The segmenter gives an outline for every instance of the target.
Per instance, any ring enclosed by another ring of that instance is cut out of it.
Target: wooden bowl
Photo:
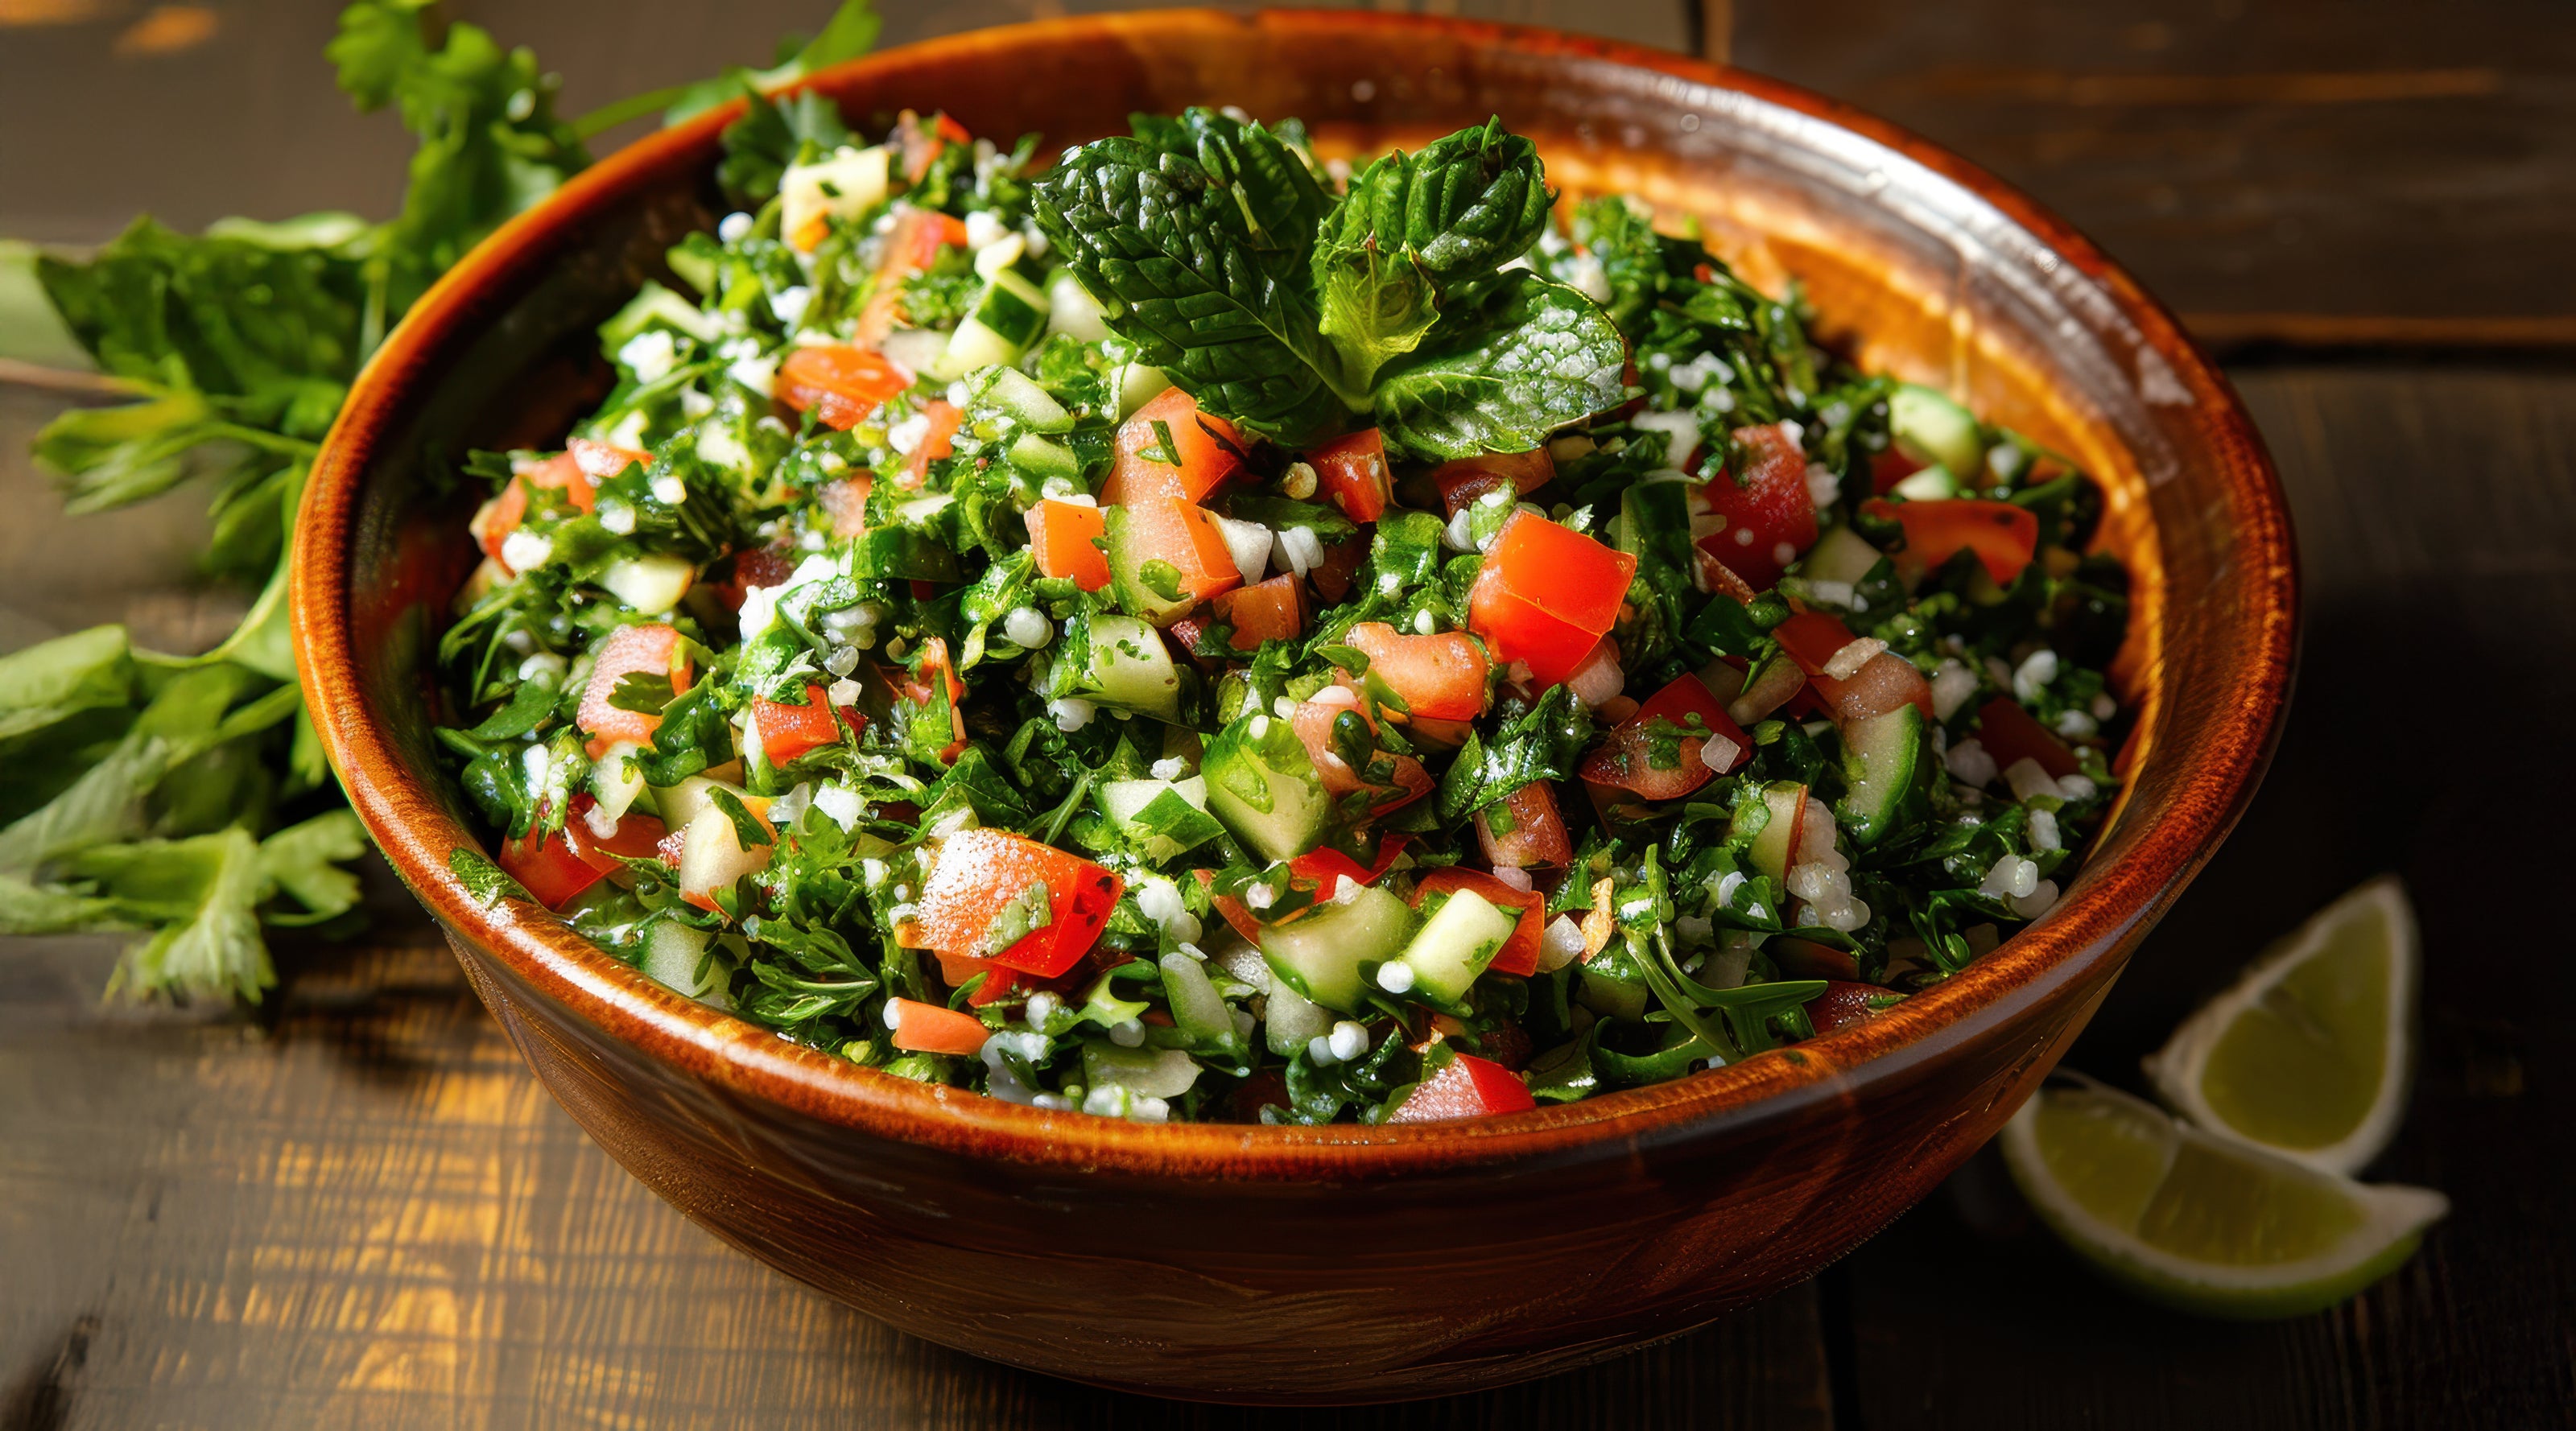
[[[813,81],[862,124],[943,106],[978,133],[1063,145],[1123,129],[1128,113],[1234,103],[1264,117],[1302,116],[1340,150],[1418,141],[1494,114],[1540,143],[1561,185],[1625,189],[1697,214],[1758,282],[1801,278],[1829,333],[1867,363],[1937,385],[2079,458],[2108,488],[2101,542],[2135,572],[2134,628],[2116,674],[2139,715],[2123,802],[2057,910],[1969,970],[1872,1023],[1677,1082],[1470,1124],[1379,1128],[1153,1127],[1021,1107],[853,1067],[686,1000],[598,951],[539,907],[479,907],[449,870],[450,853],[487,844],[433,751],[427,712],[434,636],[473,555],[449,473],[467,449],[554,443],[605,385],[593,334],[683,233],[713,223],[719,112],[655,135],[597,165],[474,251],[422,301],[361,376],[310,480],[295,546],[294,614],[308,700],[354,803],[397,870],[444,927],[480,994],[553,1094],[610,1154],[703,1226],[774,1266],[914,1335],[1016,1365],[1119,1388],[1246,1403],[1350,1403],[1457,1392],[1554,1373],[1686,1330],[1816,1272],[1912,1205],[1999,1126],[2072,1041],[2134,947],[2225,836],[2256,787],[2291,686],[2297,581],[2282,496],[2253,428],[2223,379],[2130,279],[2061,222],[1984,173],[1898,130],[1786,85],[1669,54],[1525,29],[1372,13],[1164,12],[1029,24],[921,44],[832,70]]]

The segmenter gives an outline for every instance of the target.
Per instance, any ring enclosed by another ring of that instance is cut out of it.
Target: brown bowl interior
[[[2229,389],[2162,312],[2080,237],[1985,174],[1902,133],[1787,86],[1663,54],[1501,27],[1367,15],[1164,12],[1019,26],[895,51],[819,77],[855,124],[944,107],[981,135],[1041,134],[1045,150],[1123,129],[1129,112],[1236,103],[1262,117],[1301,116],[1341,153],[1414,143],[1494,113],[1541,144],[1556,182],[1573,191],[1627,190],[1705,223],[1714,243],[1761,283],[1803,282],[1830,336],[1865,363],[1935,385],[2069,453],[2102,479],[2110,499],[2100,542],[2130,564],[2138,599],[2116,675],[2140,719],[2122,761],[2133,783],[2060,908],[1976,967],[1869,1025],[1679,1082],[1474,1125],[1395,1129],[1136,1128],[926,1088],[794,1047],[659,988],[532,908],[476,906],[449,870],[450,851],[486,845],[432,751],[428,669],[447,600],[472,558],[448,473],[469,448],[551,444],[603,387],[591,329],[660,266],[663,248],[724,210],[710,179],[720,115],[660,134],[606,161],[478,250],[424,301],[363,376],[312,480],[297,546],[296,625],[320,728],[355,802],[403,877],[460,939],[599,1030],[690,1076],[842,1126],[979,1157],[1187,1178],[1377,1179],[1533,1156],[1572,1156],[1735,1120],[1799,1116],[1936,1063],[1977,1034],[2100,985],[2224,835],[2257,781],[2287,697],[2296,589],[2286,517],[2267,459]]]

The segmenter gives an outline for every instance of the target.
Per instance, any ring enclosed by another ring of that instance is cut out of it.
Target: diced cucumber
[[[1048,319],[1050,300],[1020,274],[1006,270],[993,276],[954,332],[934,376],[955,380],[985,366],[1013,364],[1043,334]]]
[[[1909,501],[1952,499],[1960,494],[1960,482],[1946,466],[1934,464],[1911,474],[1895,483],[1891,490],[1893,494]]]
[[[1141,363],[1130,362],[1121,366],[1116,375],[1119,397],[1120,417],[1122,421],[1173,385],[1162,369]]]
[[[1362,969],[1398,958],[1415,930],[1412,911],[1396,896],[1375,886],[1363,886],[1347,900],[1322,905],[1286,923],[1264,927],[1259,946],[1273,973],[1315,1003],[1347,1014],[1363,1009],[1368,982]]]
[[[1610,978],[1587,967],[1579,969],[1574,1000],[1601,1017],[1633,1021],[1643,1020],[1646,1010],[1648,987],[1642,983]]]
[[[1806,787],[1792,782],[1773,782],[1763,790],[1763,804],[1769,817],[1752,840],[1749,855],[1757,871],[1777,881],[1785,880],[1788,868],[1798,852],[1792,842],[1800,824],[1807,793]]]
[[[1130,509],[1122,505],[1108,507],[1103,514],[1112,593],[1120,609],[1162,628],[1188,614],[1198,603],[1184,588],[1175,595],[1165,595],[1146,580],[1144,568],[1151,555],[1140,547],[1132,527]]]
[[[1015,467],[1042,483],[1051,478],[1061,478],[1069,482],[1078,482],[1082,473],[1082,463],[1076,454],[1062,444],[1034,433],[1027,433],[1016,439],[1009,451],[1009,459]]]
[[[1868,847],[1906,820],[1910,807],[1921,799],[1917,775],[1924,743],[1924,718],[1919,708],[1910,703],[1845,728],[1844,766],[1848,790],[1835,806],[1838,826],[1859,846]]]
[[[593,764],[589,782],[590,791],[611,819],[622,820],[648,788],[644,778],[632,759],[642,748],[637,742],[619,741],[607,748]]]
[[[1072,415],[1030,377],[1014,368],[995,369],[984,381],[982,395],[1029,430],[1042,433],[1069,432],[1075,424]]]
[[[809,249],[820,239],[813,229],[828,216],[857,219],[885,199],[891,180],[891,150],[883,144],[862,149],[846,145],[813,163],[789,166],[779,183],[782,235],[797,247]]]
[[[1454,890],[1413,937],[1401,957],[1414,973],[1416,989],[1436,1000],[1457,1005],[1514,932],[1518,921],[1472,890]]]
[[[712,317],[657,281],[647,280],[630,301],[599,328],[604,351],[613,353],[658,322],[703,342],[717,342],[723,335]]]
[[[1168,721],[1180,720],[1185,689],[1180,671],[1160,631],[1133,617],[1099,614],[1075,625],[1081,639],[1078,650],[1071,641],[1064,655],[1077,661],[1073,686],[1069,693],[1096,703]]]
[[[1159,962],[1175,1025],[1197,1045],[1239,1049],[1244,1046],[1229,1010],[1200,962],[1181,951],[1163,955]]]
[[[1807,553],[1802,562],[1801,573],[1807,580],[1839,582],[1856,585],[1863,581],[1884,556],[1877,548],[1846,526],[1837,526],[1825,534]]]
[[[1890,397],[1890,432],[1904,449],[1920,459],[1942,465],[1954,474],[1981,472],[1985,461],[1986,444],[1981,425],[1969,411],[1942,393],[1916,385],[1900,385]]]
[[[1329,1034],[1335,1021],[1331,1012],[1307,998],[1284,979],[1274,979],[1265,1003],[1264,1034],[1269,1050],[1281,1058],[1291,1058],[1306,1048],[1311,1039]]]
[[[1117,780],[1103,783],[1096,792],[1099,806],[1121,830],[1139,841],[1148,859],[1159,864],[1215,838],[1223,829],[1207,810],[1206,782],[1195,775],[1175,782],[1153,779]]]
[[[1109,335],[1102,307],[1082,285],[1070,266],[1058,269],[1049,287],[1051,330],[1087,343],[1097,342]]]
[[[639,966],[642,972],[682,994],[729,1012],[734,1007],[729,993],[730,965],[721,952],[710,953],[711,935],[677,922],[666,921],[651,928]]]
[[[629,607],[642,614],[658,616],[670,612],[687,591],[695,575],[695,567],[684,558],[672,553],[652,553],[609,563],[598,578],[599,584]]]
[[[1149,1047],[1126,1048],[1097,1037],[1083,1041],[1084,1080],[1092,1087],[1120,1087],[1140,1097],[1172,1098],[1188,1091],[1200,1072],[1199,1064],[1184,1050]]]
[[[1210,811],[1240,840],[1267,861],[1286,860],[1316,847],[1330,828],[1333,804],[1306,748],[1288,722],[1254,710],[1226,725],[1209,743],[1202,763]]]

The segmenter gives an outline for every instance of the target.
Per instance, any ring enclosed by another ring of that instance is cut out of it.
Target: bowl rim
[[[426,293],[361,371],[308,479],[294,535],[291,609],[304,697],[353,805],[402,879],[446,929],[604,1033],[699,1081],[851,1130],[970,1157],[1163,1178],[1360,1182],[1517,1161],[1632,1155],[1651,1142],[1792,1118],[1911,1073],[2092,975],[2171,902],[2232,828],[2259,782],[2285,716],[2297,635],[2298,580],[2285,500],[2263,443],[2231,387],[2165,308],[2066,222],[1984,170],[1899,127],[1788,83],[1677,53],[1528,26],[1362,11],[1165,10],[1056,19],[971,31],[878,53],[811,75],[798,87],[845,88],[882,69],[952,53],[1103,37],[1238,45],[1272,36],[1334,33],[1392,46],[1425,32],[1542,55],[1627,66],[1749,97],[1851,131],[1977,196],[2095,282],[2190,394],[2198,443],[2241,516],[2242,579],[2250,586],[2240,700],[2192,755],[2199,772],[2123,861],[2099,870],[2046,917],[1970,967],[1875,1020],[1726,1068],[1587,1100],[1472,1122],[1378,1126],[1149,1125],[1020,1106],[961,1089],[917,1083],[797,1045],[670,990],[592,945],[549,911],[508,901],[479,904],[448,865],[454,849],[484,847],[411,773],[362,692],[346,616],[352,595],[349,550],[364,472],[433,351],[476,315],[487,292],[597,213],[684,163],[740,111],[739,101],[645,137],[597,162],[480,243]]]

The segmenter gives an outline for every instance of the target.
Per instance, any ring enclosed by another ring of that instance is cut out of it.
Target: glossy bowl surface
[[[1128,113],[1211,103],[1306,119],[1330,151],[1414,143],[1493,114],[1540,142],[1556,182],[1578,192],[1621,188],[1691,214],[1756,282],[1803,281],[1828,336],[1866,363],[1934,384],[2076,456],[2108,489],[2101,540],[2136,576],[2132,633],[2114,674],[2139,714],[2122,805],[2057,910],[1973,968],[1865,1026],[1674,1083],[1472,1124],[1378,1128],[1147,1127],[1016,1107],[847,1065],[685,1000],[598,951],[541,908],[477,904],[449,868],[452,851],[485,847],[428,733],[434,635],[472,557],[448,471],[468,449],[552,444],[605,386],[591,329],[658,268],[662,249],[722,211],[711,179],[721,112],[655,135],[599,164],[476,250],[426,297],[362,375],[310,481],[295,548],[294,623],[317,727],[362,816],[541,1079],[609,1153],[702,1225],[792,1275],[921,1337],[1029,1368],[1159,1394],[1251,1402],[1390,1401],[1547,1375],[1685,1329],[1814,1273],[1915,1202],[2003,1122],[2076,1034],[2136,944],[2232,827],[2268,758],[2291,684],[2297,583],[2286,513],[2268,458],[2227,384],[2132,281],[2054,217],[1970,165],[1889,126],[1783,84],[1668,54],[1524,29],[1401,15],[1169,12],[1056,21],[964,35],[867,58],[814,80],[859,124],[944,107],[981,135],[1041,134],[1048,149],[1122,129]]]

